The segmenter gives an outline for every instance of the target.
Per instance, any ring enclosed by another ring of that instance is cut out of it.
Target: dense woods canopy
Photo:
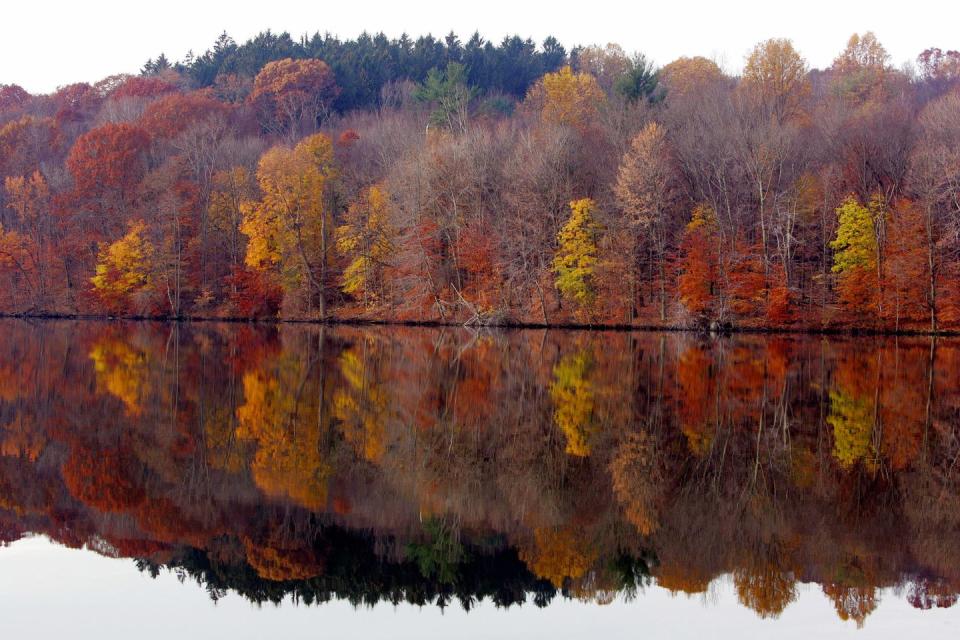
[[[232,589],[257,602],[278,601],[290,595],[307,603],[343,598],[358,604],[379,602],[535,604],[541,606],[559,596],[603,603],[655,583],[677,594],[704,594],[716,578],[732,579],[740,602],[764,617],[776,617],[795,600],[803,583],[826,594],[840,618],[864,624],[882,597],[905,599],[917,609],[954,606],[960,593],[960,430],[960,340],[951,337],[823,338],[794,335],[704,339],[690,333],[471,330],[438,328],[223,324],[50,322],[4,320],[0,329],[0,541],[8,543],[32,532],[113,557],[136,558],[144,569],[176,568],[200,581],[215,599]]]
[[[511,36],[496,44],[481,39],[370,36],[346,41],[320,34],[298,40],[267,32],[239,45],[224,33],[210,50],[173,64],[163,55],[146,63],[141,76],[116,76],[35,97],[13,85],[0,85],[0,306],[5,313],[423,320],[462,323],[600,324],[958,330],[960,317],[960,52],[929,48],[911,66],[896,69],[873,33],[853,35],[828,69],[811,69],[788,40],[772,39],[755,45],[736,78],[705,58],[681,58],[659,67],[614,45],[565,49],[552,37],[541,44]]]

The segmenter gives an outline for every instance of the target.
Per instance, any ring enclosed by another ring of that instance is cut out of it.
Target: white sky
[[[609,640],[743,638],[776,638],[780,640],[887,640],[956,638],[957,607],[922,611],[910,607],[904,596],[883,590],[878,607],[859,631],[852,621],[842,622],[818,585],[800,585],[799,596],[778,619],[762,619],[739,603],[729,576],[715,580],[707,596],[674,596],[656,586],[647,589],[632,603],[621,599],[605,607],[557,598],[544,610],[531,605],[497,610],[488,599],[468,614],[455,602],[444,613],[434,606],[419,608],[408,605],[355,609],[345,602],[334,602],[317,607],[294,606],[288,601],[278,607],[269,604],[258,608],[233,593],[215,605],[195,583],[180,584],[174,575],[164,571],[156,581],[137,571],[131,559],[106,559],[90,552],[67,549],[35,537],[0,549],[0,637],[48,639],[61,638],[100,640],[172,638],[230,638],[234,640],[273,638],[374,640],[527,639],[534,637],[558,639],[603,638]]]
[[[146,3],[123,0],[32,0],[28,2],[5,3],[0,30],[0,83],[17,83],[33,93],[50,92],[58,86],[78,81],[94,81],[114,73],[138,71],[143,62],[163,51],[172,60],[180,60],[189,49],[202,53],[224,29],[240,42],[262,30],[288,31],[295,37],[321,30],[349,39],[365,30],[395,37],[406,31],[412,36],[432,33],[439,37],[453,30],[465,40],[475,30],[493,41],[513,32],[540,40],[552,34],[568,48],[576,44],[620,43],[628,51],[640,50],[662,65],[682,55],[702,55],[719,59],[730,71],[739,71],[745,55],[754,44],[769,37],[789,37],[814,68],[828,66],[852,33],[873,30],[899,66],[930,46],[960,50],[960,3],[956,0],[812,0],[785,2],[774,0],[554,0],[550,2],[527,0],[478,0],[474,2],[395,0],[168,0]]]

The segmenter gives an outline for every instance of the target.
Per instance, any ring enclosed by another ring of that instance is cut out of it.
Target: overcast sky
[[[889,589],[877,591],[878,608],[867,619],[862,631],[852,622],[839,619],[832,604],[816,584],[799,585],[799,597],[777,618],[763,619],[739,603],[730,576],[713,581],[708,597],[674,595],[656,586],[644,589],[632,603],[620,597],[604,607],[558,597],[545,609],[531,605],[497,609],[488,598],[467,613],[456,602],[443,611],[435,606],[417,607],[405,604],[355,608],[341,600],[317,606],[294,606],[288,601],[279,607],[268,604],[258,607],[232,593],[214,606],[206,592],[189,578],[184,584],[166,570],[155,580],[137,570],[132,560],[107,558],[90,552],[64,548],[41,537],[21,540],[0,550],[0,602],[4,602],[0,625],[2,637],[110,640],[114,638],[229,638],[233,640],[271,638],[367,640],[379,638],[394,640],[484,639],[573,638],[703,640],[709,638],[775,638],[779,640],[840,639],[863,640],[916,638],[931,639],[956,637],[956,612],[952,609],[917,610],[908,605],[904,594],[896,595]]]
[[[537,2],[526,0],[483,0],[475,2],[394,0],[304,1],[284,0],[169,0],[148,3],[114,0],[36,0],[6,4],[0,31],[0,83],[17,83],[33,93],[46,92],[75,81],[93,81],[118,72],[136,73],[145,60],[163,52],[172,60],[179,60],[190,50],[204,52],[224,29],[240,42],[262,30],[289,31],[296,39],[300,34],[327,31],[347,39],[365,31],[383,31],[390,36],[457,33],[464,39],[477,30],[488,39],[497,40],[512,32],[541,41],[547,34],[556,36],[564,45],[619,43],[629,51],[642,51],[662,65],[681,55],[702,55],[718,59],[730,72],[740,70],[744,57],[753,44],[769,37],[789,37],[814,68],[828,66],[852,32],[874,31],[899,66],[930,46],[960,50],[960,0],[813,0],[786,2],[771,0],[592,0]]]

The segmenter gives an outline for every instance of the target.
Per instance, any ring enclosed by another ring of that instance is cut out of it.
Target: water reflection
[[[133,558],[145,572],[173,567],[203,584],[215,599],[232,590],[256,602],[284,600],[460,604],[468,609],[484,598],[499,605],[546,604],[558,596],[603,602],[640,593],[652,581],[677,593],[704,593],[718,576],[731,575],[739,601],[763,617],[776,617],[797,598],[799,583],[815,582],[832,601],[840,618],[862,624],[878,604],[880,589],[894,587],[914,608],[952,607],[960,592],[960,340],[748,336],[710,340],[679,334],[531,331],[490,333],[418,328],[0,322],[0,538],[9,542],[36,531],[70,547],[87,546],[105,555]]]

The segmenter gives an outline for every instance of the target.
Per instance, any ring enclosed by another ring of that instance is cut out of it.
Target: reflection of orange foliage
[[[681,592],[689,595],[706,592],[712,580],[712,576],[703,568],[687,563],[673,563],[669,565],[661,565],[655,573],[657,585],[668,590],[674,594]]]
[[[261,546],[248,539],[244,539],[247,561],[260,577],[271,581],[302,580],[317,576],[323,573],[323,562],[310,549],[282,549],[269,546]]]
[[[139,505],[144,499],[144,491],[135,480],[129,467],[132,458],[115,449],[92,449],[85,447],[76,447],[64,463],[62,471],[65,484],[72,495],[83,502],[101,511],[124,511]]]
[[[659,528],[659,501],[663,488],[664,476],[662,468],[663,453],[656,450],[656,444],[653,436],[644,431],[630,433],[621,444],[610,466],[614,492],[619,502],[624,506],[627,519],[644,535],[649,535]]]
[[[907,349],[901,353],[899,349],[884,352],[882,387],[881,418],[882,430],[880,446],[881,453],[895,472],[908,469],[920,454],[927,401],[927,366],[925,349]]]
[[[698,456],[702,456],[708,451],[714,435],[712,426],[709,421],[715,401],[715,391],[716,381],[712,360],[700,346],[694,346],[686,349],[681,355],[677,365],[677,380],[680,387],[677,410],[679,415],[680,427],[686,437],[690,451]]]
[[[31,462],[35,462],[46,445],[47,440],[44,433],[32,420],[28,420],[25,416],[20,416],[4,429],[0,430],[0,456],[23,457]]]
[[[104,540],[112,547],[113,557],[130,558],[149,558],[157,560],[159,556],[168,556],[170,547],[164,543],[151,540],[142,539],[117,538],[109,536],[104,536]]]
[[[480,338],[461,358],[461,364],[463,369],[462,378],[457,386],[456,404],[454,408],[456,421],[460,426],[478,429],[489,428],[488,418],[495,409],[495,393],[500,384],[501,367],[491,366],[497,357],[497,348],[490,338]]]
[[[351,501],[346,497],[338,496],[332,499],[332,507],[335,514],[342,515],[347,515],[351,513],[352,509]]]
[[[521,548],[520,556],[534,574],[550,581],[556,588],[561,588],[566,578],[576,580],[584,576],[597,559],[597,551],[589,547],[581,531],[569,525],[562,528],[554,529],[537,528],[534,532],[535,542],[532,548],[526,547]]]
[[[795,486],[802,489],[810,488],[814,483],[819,465],[819,461],[814,451],[807,447],[799,446],[791,450],[791,461],[790,476]]]
[[[776,618],[783,612],[788,605],[796,599],[797,594],[796,583],[792,574],[784,571],[779,563],[767,562],[758,567],[751,569],[742,569],[735,572],[734,582],[740,602],[759,614],[761,618]]]
[[[777,337],[772,337],[766,343],[766,366],[767,374],[770,378],[773,384],[774,388],[779,388],[787,376],[793,354],[793,343],[786,339]]]
[[[135,515],[138,523],[144,532],[151,534],[157,540],[170,543],[185,543],[197,547],[201,547],[217,532],[209,531],[194,519],[190,517],[172,500],[166,497],[150,497],[139,505],[135,511]]]
[[[765,392],[769,395],[773,390],[767,374],[766,354],[748,346],[732,348],[724,367],[724,380],[727,391],[726,395],[729,400],[734,401],[735,415],[749,422],[756,422],[762,410],[761,400]]]
[[[14,366],[11,362],[8,366],[5,362],[4,365],[0,365],[0,400],[11,402],[17,397],[22,390],[23,371],[20,366]]]

